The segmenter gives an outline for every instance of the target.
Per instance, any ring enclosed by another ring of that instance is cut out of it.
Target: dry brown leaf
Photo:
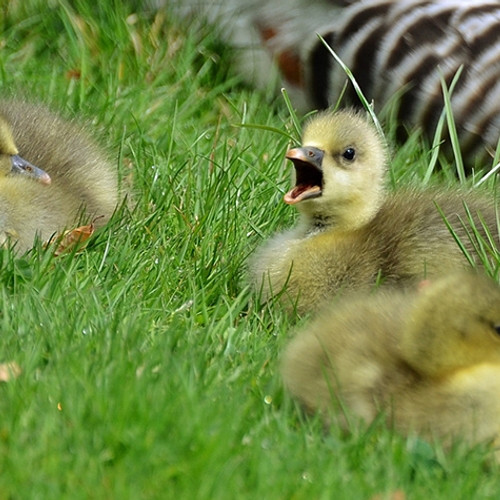
[[[4,363],[0,363],[0,382],[7,382],[13,379],[18,377],[22,372],[21,368],[19,366],[16,362],[8,362]]]
[[[78,227],[74,229],[65,231],[62,235],[53,238],[47,243],[49,244],[58,239],[59,243],[58,246],[54,252],[55,257],[63,253],[74,250],[76,246],[83,247],[87,240],[91,237],[95,230],[94,222],[103,216],[100,216],[93,220],[90,224]]]
[[[81,245],[87,241],[93,233],[95,229],[93,223],[85,226],[81,226],[72,230],[65,231],[60,239],[59,244],[57,248],[54,253],[55,256],[58,256],[65,252],[72,250],[77,245]]]

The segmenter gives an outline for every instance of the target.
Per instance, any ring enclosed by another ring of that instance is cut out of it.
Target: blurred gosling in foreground
[[[332,417],[343,426],[354,417],[370,423],[382,409],[389,425],[404,433],[416,433],[429,439],[439,439],[447,446],[457,437],[472,445],[485,441],[498,441],[500,429],[500,287],[486,277],[461,272],[432,282],[421,292],[382,291],[372,295],[359,294],[345,298],[329,308],[291,341],[284,354],[282,372],[286,389],[310,411],[319,411],[325,422],[330,425]]]
[[[482,222],[488,227],[496,242],[498,238],[495,203],[476,192],[453,189],[425,190],[405,189],[394,193],[386,191],[386,145],[371,122],[362,114],[350,110],[335,113],[327,112],[314,116],[305,127],[302,147],[288,151],[287,156],[294,164],[296,185],[284,196],[284,202],[296,206],[301,215],[297,226],[273,237],[254,253],[249,263],[252,285],[267,299],[285,289],[281,299],[290,308],[297,308],[299,313],[314,311],[340,291],[371,289],[377,281],[390,286],[413,287],[423,278],[444,275],[454,270],[468,267],[469,263],[444,222],[442,212],[458,237],[477,264],[481,263],[475,248],[477,243],[471,233],[468,210],[481,237],[488,241]]]
[[[119,201],[117,174],[116,169],[105,153],[90,137],[86,130],[48,110],[44,106],[13,100],[0,100],[0,244],[15,243],[15,250],[22,253],[32,247],[36,236],[45,242],[61,230],[73,228],[82,217],[86,222],[96,219],[96,224],[103,225],[109,220]]]

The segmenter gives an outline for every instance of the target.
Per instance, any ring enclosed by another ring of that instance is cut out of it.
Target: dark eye
[[[493,325],[494,331],[495,329],[496,334],[500,335],[500,324],[498,325]]]
[[[355,158],[355,155],[356,153],[354,148],[347,148],[343,153],[342,155],[346,160],[351,161]]]

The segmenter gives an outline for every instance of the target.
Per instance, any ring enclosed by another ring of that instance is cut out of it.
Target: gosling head
[[[402,334],[400,347],[404,359],[420,373],[433,377],[440,377],[457,370],[466,368],[479,364],[493,364],[500,365],[500,287],[491,279],[468,272],[460,272],[431,283],[418,294],[414,308],[408,318],[406,327]]]
[[[37,167],[19,156],[17,148],[14,141],[11,128],[8,122],[0,115],[0,176],[15,175],[20,175],[29,177],[43,184],[51,184],[51,177],[43,170]]]
[[[299,211],[310,218],[320,221],[327,225],[341,229],[354,229],[367,223],[373,218],[383,201],[384,193],[384,184],[387,158],[385,142],[366,115],[352,110],[333,112],[323,112],[316,115],[307,123],[303,134],[302,147],[291,149],[285,156],[293,162],[295,169],[295,186],[284,197],[285,203],[297,205]]]

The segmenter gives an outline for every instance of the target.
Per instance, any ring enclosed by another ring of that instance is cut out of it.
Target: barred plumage
[[[433,133],[443,106],[443,94],[440,79],[441,73],[448,85],[462,65],[463,69],[452,96],[452,107],[463,151],[470,156],[482,155],[486,149],[495,150],[500,132],[500,5],[498,1],[469,2],[465,0],[421,1],[397,1],[370,0],[357,3],[344,10],[339,21],[332,20],[332,26],[322,34],[352,71],[366,96],[374,101],[377,109],[390,101],[391,97],[402,91],[397,116],[400,122],[412,126],[421,126],[429,135]],[[326,107],[337,99],[346,79],[342,69],[332,61],[331,55],[320,42],[316,42],[305,61],[306,91],[313,107]],[[329,74],[318,77],[316,68],[330,66]],[[358,101],[350,85],[347,97],[353,104]]]
[[[269,1],[255,0],[224,3],[215,2],[218,8],[230,9],[232,19],[244,20],[251,25],[246,33],[249,48],[255,49],[255,31],[260,35],[261,41],[277,62],[287,85],[303,96],[308,109],[325,108],[336,102],[346,81],[346,75],[317,37],[319,32],[353,72],[366,97],[374,102],[377,112],[396,95],[400,95],[397,117],[400,123],[410,128],[420,126],[429,138],[433,136],[438,118],[443,108],[443,94],[440,81],[440,72],[448,85],[462,65],[462,73],[452,96],[452,105],[462,147],[469,160],[477,156],[486,160],[486,153],[495,151],[500,134],[500,1],[496,0],[345,0],[275,0]],[[260,79],[271,72],[262,69],[262,64],[267,64],[262,55],[255,61],[254,53],[245,63],[247,71]],[[242,25],[228,20],[229,16],[223,15],[229,39],[237,39],[241,50]],[[346,97],[350,104],[360,105],[353,88],[349,85]],[[211,0],[200,2],[207,11]],[[257,70],[252,66],[256,61]]]

